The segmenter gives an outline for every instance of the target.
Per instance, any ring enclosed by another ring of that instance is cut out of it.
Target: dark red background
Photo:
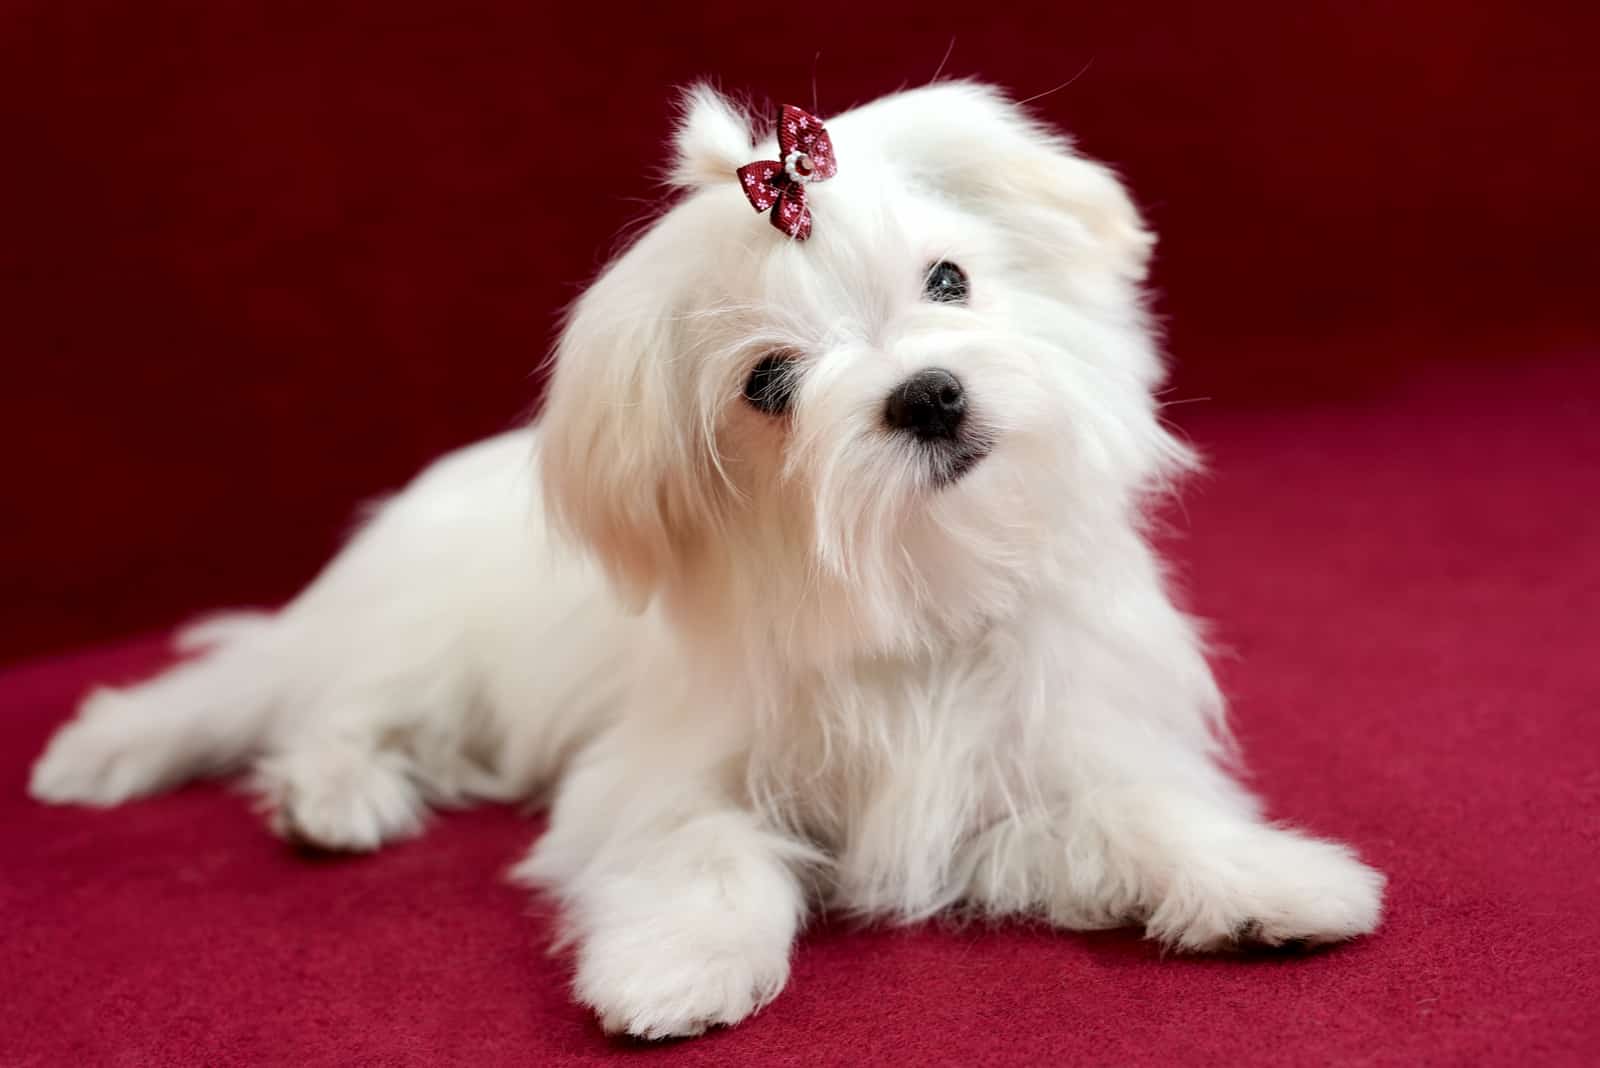
[[[705,75],[743,92],[837,109],[934,74],[985,76],[1025,98],[1071,82],[1035,105],[1123,171],[1163,239],[1155,275],[1180,371],[1176,396],[1227,405],[1361,392],[1419,359],[1483,358],[1483,335],[1574,329],[1592,312],[1600,217],[1591,204],[1600,164],[1592,43],[1600,25],[1591,3],[1442,3],[1053,4],[1001,14],[980,4],[805,4],[780,17],[772,5],[237,2],[147,3],[0,1],[0,454],[0,659],[172,621],[207,605],[282,599],[335,547],[358,499],[394,486],[439,451],[504,427],[536,401],[529,373],[548,346],[554,313],[596,269],[621,228],[654,201],[671,86]]]
[[[747,1026],[694,1043],[628,1055],[702,1064],[1594,1064],[1600,1041],[1600,680],[1600,320],[1596,300],[1600,8],[1590,3],[1058,3],[1004,12],[988,4],[687,4],[0,0],[0,661],[71,649],[0,673],[0,1064],[589,1064],[617,1054],[563,991],[564,963],[542,957],[553,910],[497,880],[533,830],[503,809],[450,817],[425,838],[362,861],[311,861],[265,836],[242,800],[205,785],[107,814],[37,807],[22,796],[28,763],[88,684],[150,672],[164,656],[155,637],[94,649],[96,640],[159,628],[208,606],[286,598],[336,546],[358,500],[397,485],[433,454],[508,425],[532,406],[554,314],[598,267],[624,225],[654,204],[671,86],[707,74],[742,92],[834,111],[944,70],[1003,83],[1038,109],[1123,171],[1162,238],[1155,274],[1177,370],[1170,414],[1214,460],[1173,520],[1184,583],[1230,653],[1218,662],[1256,782],[1278,813],[1352,842],[1392,877],[1388,919],[1375,938],[1312,957],[1168,960],[1130,933],[816,929],[801,940],[793,988]]]

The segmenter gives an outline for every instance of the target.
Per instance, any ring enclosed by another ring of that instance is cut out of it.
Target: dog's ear
[[[700,82],[682,92],[678,108],[679,113],[675,142],[675,160],[668,181],[679,188],[690,189],[732,182],[738,169],[755,159],[751,125],[745,113],[709,85]]]
[[[888,97],[840,117],[840,132],[875,142],[890,159],[904,162],[917,180],[1002,224],[1044,261],[1052,259],[1134,284],[1144,280],[1154,240],[1122,183],[1110,168],[1077,154],[1068,138],[1037,121],[993,87],[971,82],[945,82]],[[841,166],[847,165],[846,146],[840,145]]]
[[[711,469],[712,433],[698,414],[704,405],[687,373],[682,317],[676,313],[674,251],[659,231],[647,233],[629,253],[613,262],[572,308],[558,345],[539,433],[538,457],[547,514],[553,525],[592,553],[629,609],[643,610],[661,584],[684,566],[715,506]]]
[[[625,605],[641,611],[660,587],[683,569],[716,518],[719,502],[713,422],[704,415],[713,408],[690,371],[686,289],[704,268],[690,261],[692,252],[659,226],[644,232],[636,244],[608,267],[572,308],[559,342],[540,429],[539,461],[547,511],[554,525],[588,549],[604,569]],[[669,183],[685,190],[732,184],[736,170],[753,158],[750,126],[739,110],[709,86],[695,85],[681,96]]]

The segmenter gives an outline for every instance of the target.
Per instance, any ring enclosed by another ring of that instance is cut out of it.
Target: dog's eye
[[[941,260],[930,267],[925,277],[924,288],[924,295],[928,300],[939,303],[965,303],[969,295],[969,284],[965,272],[953,262]]]
[[[767,354],[752,368],[743,388],[743,397],[753,408],[770,415],[781,415],[789,409],[797,383],[796,367],[798,356],[790,350],[776,350]]]

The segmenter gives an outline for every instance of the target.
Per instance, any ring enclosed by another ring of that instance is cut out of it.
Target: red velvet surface
[[[564,1064],[630,1057],[694,1063],[1289,1063],[1592,1064],[1600,1053],[1600,623],[1600,436],[1593,430],[1600,334],[1594,299],[1598,8],[1589,3],[1097,4],[1051,3],[1024,13],[942,3],[628,6],[413,2],[0,0],[0,662],[0,793],[0,1064]],[[1220,664],[1257,782],[1279,813],[1351,841],[1393,878],[1389,921],[1375,938],[1308,958],[1168,959],[1130,934],[814,928],[801,943],[792,988],[747,1027],[664,1049],[618,1049],[565,997],[563,961],[543,955],[552,914],[497,878],[537,829],[504,809],[445,816],[426,838],[359,861],[304,858],[265,835],[241,798],[207,785],[107,814],[38,808],[22,797],[26,766],[86,684],[149,672],[163,657],[156,638],[92,647],[220,604],[272,602],[290,594],[335,547],[357,500],[398,484],[431,455],[505,426],[533,403],[555,312],[596,268],[622,226],[654,203],[667,86],[699,76],[828,113],[933,73],[998,80],[1034,105],[1124,172],[1162,239],[1155,275],[1177,370],[1171,413],[1212,456],[1214,472],[1191,487],[1172,543],[1196,605],[1235,654]]]
[[[26,765],[86,681],[147,671],[162,655],[154,639],[36,663],[0,676],[0,961],[0,1064],[574,1065],[627,1059],[676,1064],[1354,1064],[1591,1065],[1600,1046],[1600,770],[1597,514],[1593,502],[1600,441],[1591,426],[1600,350],[1553,352],[1529,368],[1433,372],[1374,402],[1342,402],[1187,420],[1217,470],[1189,495],[1176,546],[1192,591],[1233,653],[1221,663],[1255,781],[1279,814],[1352,842],[1392,878],[1388,918],[1375,937],[1319,954],[1167,959],[1133,933],[1061,934],[1023,927],[854,931],[825,923],[802,937],[789,990],[741,1028],[658,1049],[612,1045],[565,993],[566,962],[546,956],[553,909],[500,879],[536,828],[503,808],[442,817],[424,838],[360,859],[307,858],[268,836],[242,798],[209,784],[107,813],[34,807],[22,794]]]

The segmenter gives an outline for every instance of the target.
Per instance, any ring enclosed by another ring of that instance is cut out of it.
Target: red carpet
[[[267,836],[239,796],[209,785],[108,813],[37,808],[21,796],[27,764],[87,681],[140,673],[162,657],[155,639],[26,665],[0,677],[0,817],[8,858],[0,870],[0,1064],[350,1065],[359,1064],[564,1065],[627,1057],[676,1064],[1592,1064],[1600,1047],[1600,621],[1600,513],[1596,510],[1600,349],[1545,353],[1525,367],[1435,371],[1365,401],[1228,413],[1188,406],[1183,425],[1212,456],[1215,472],[1192,489],[1174,541],[1194,596],[1233,652],[1222,668],[1257,783],[1280,814],[1351,842],[1392,878],[1388,922],[1374,938],[1310,956],[1167,958],[1129,932],[1082,935],[1023,929],[853,931],[825,924],[802,939],[790,989],[746,1026],[662,1049],[613,1046],[565,995],[563,962],[544,956],[552,910],[499,880],[538,827],[504,809],[446,816],[422,839],[361,860],[305,858]]]

